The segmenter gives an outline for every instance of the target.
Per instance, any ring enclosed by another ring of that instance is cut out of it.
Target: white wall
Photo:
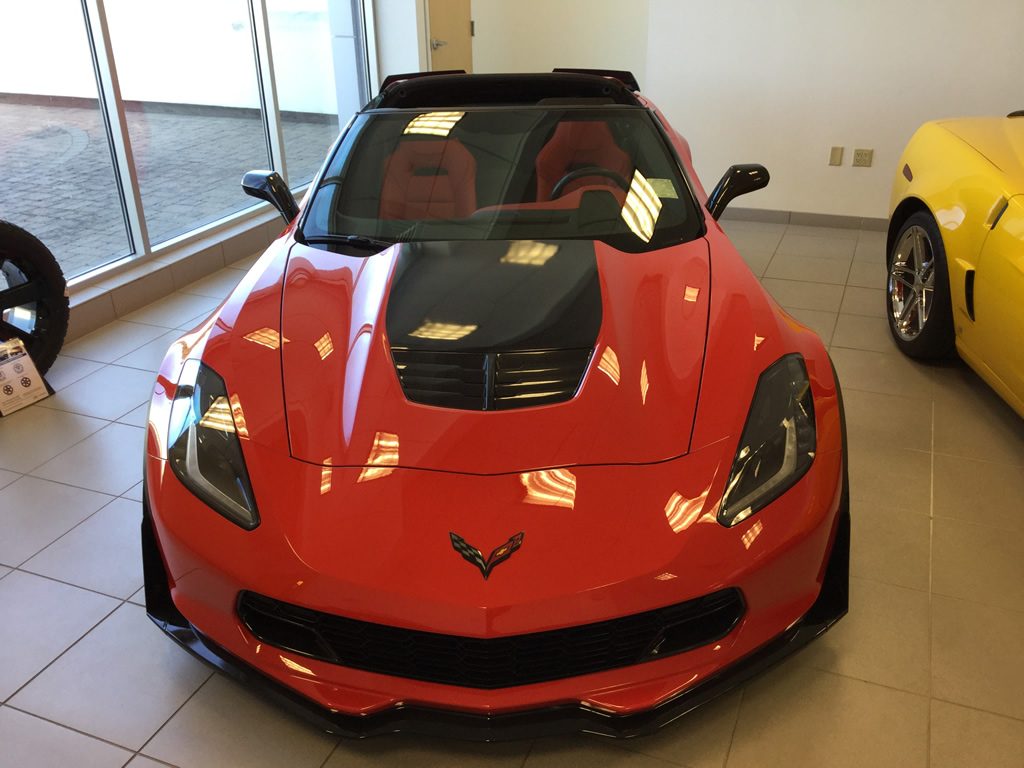
[[[769,188],[736,201],[739,206],[873,217],[888,216],[889,187],[902,147],[918,125],[928,119],[971,114],[1002,114],[1024,107],[1024,1],[992,0],[979,5],[956,0],[862,0],[846,2],[835,0],[719,0],[715,2],[649,1],[649,39],[645,90],[691,143],[699,176],[709,188],[732,162],[764,162],[773,176]],[[873,168],[851,168],[853,147],[875,149]],[[827,166],[828,150],[833,144],[847,147],[843,167]]]
[[[472,0],[472,13],[476,31],[473,41],[474,71],[479,72],[545,72],[557,67],[581,67],[631,70],[644,88],[647,63],[648,0],[488,0]]]
[[[424,0],[373,0],[378,74],[381,81],[389,75],[416,72],[428,69],[425,42],[425,31]],[[371,83],[371,95],[375,95],[378,83]]]

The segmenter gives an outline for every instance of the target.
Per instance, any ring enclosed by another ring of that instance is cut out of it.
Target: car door
[[[973,303],[977,329],[978,351],[982,360],[1018,401],[1024,401],[1024,195],[1013,196],[984,243],[976,272]]]

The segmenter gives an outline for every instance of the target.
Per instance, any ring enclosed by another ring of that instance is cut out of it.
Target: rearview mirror
[[[712,192],[707,202],[707,208],[714,219],[718,220],[730,202],[738,196],[761,189],[768,185],[770,179],[770,175],[764,166],[759,164],[740,164],[731,166],[725,173]]]
[[[299,213],[299,208],[285,181],[276,171],[260,170],[254,170],[246,173],[243,178],[241,184],[244,191],[251,196],[271,203],[281,214],[289,224]]]

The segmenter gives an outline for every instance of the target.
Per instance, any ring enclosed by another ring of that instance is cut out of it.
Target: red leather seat
[[[386,161],[380,201],[380,218],[405,220],[463,218],[476,211],[476,162],[472,154],[457,140],[426,140],[410,139],[402,141]]]
[[[628,183],[632,177],[633,165],[628,154],[616,144],[607,123],[598,121],[562,121],[557,127],[552,137],[537,155],[536,163],[537,179],[537,201],[551,200],[551,192],[556,183],[569,172],[588,166],[595,166],[616,172]],[[604,185],[620,188],[613,180],[599,176],[586,176],[569,183],[559,194],[563,195],[584,186]]]

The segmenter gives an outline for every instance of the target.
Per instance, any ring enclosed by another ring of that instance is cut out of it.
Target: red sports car
[[[847,609],[849,522],[844,422],[839,385],[822,341],[771,301],[715,221],[730,200],[769,181],[761,165],[733,166],[708,198],[694,173],[688,146],[625,73],[558,71],[533,75],[414,74],[390,79],[341,135],[300,210],[277,173],[249,173],[242,186],[278,206],[289,225],[210,319],[175,343],[162,364],[149,415],[143,532],[147,611],[174,639],[205,660],[302,711],[332,732],[358,736],[405,730],[491,740],[576,730],[626,737],[653,730],[739,683],[827,630]]]

